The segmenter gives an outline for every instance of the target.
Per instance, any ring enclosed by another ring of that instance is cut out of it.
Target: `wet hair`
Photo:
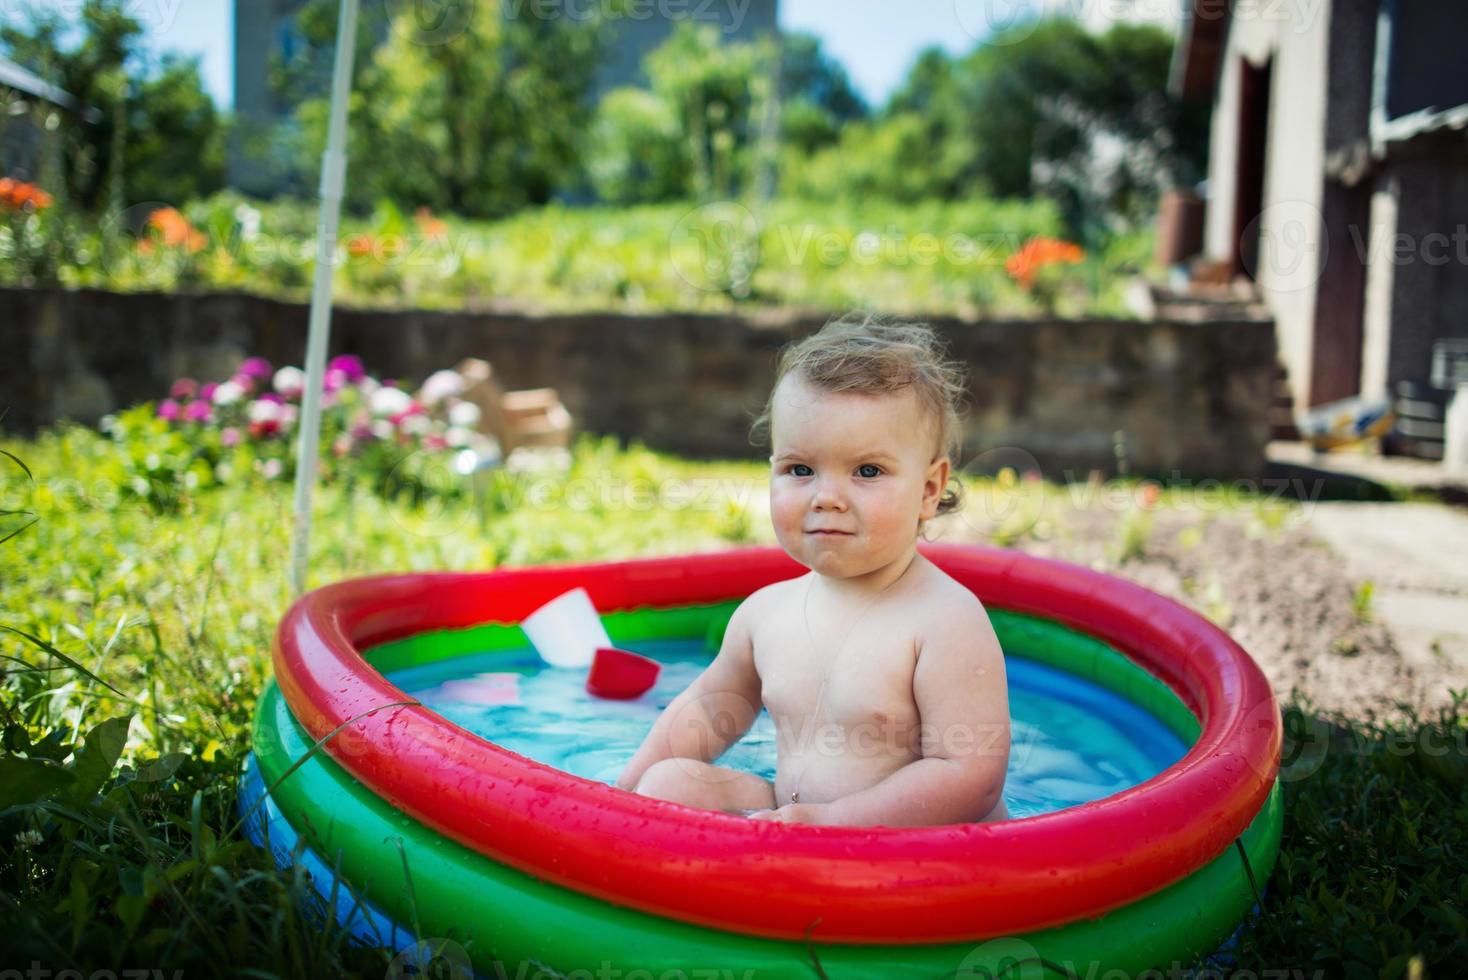
[[[960,406],[967,390],[962,365],[947,360],[944,347],[931,328],[925,324],[898,322],[870,314],[851,314],[829,321],[821,330],[782,349],[771,394],[751,428],[751,441],[769,445],[775,391],[787,376],[794,375],[819,391],[828,393],[895,394],[911,389],[932,426],[936,438],[934,458],[946,454],[951,462],[959,451],[961,439]],[[962,483],[951,474],[937,507],[937,517],[955,510],[961,505]]]

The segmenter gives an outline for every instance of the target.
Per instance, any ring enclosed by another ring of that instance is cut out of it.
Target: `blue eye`
[[[804,464],[793,464],[787,468],[789,472],[796,476],[805,476],[810,475],[810,468]]]
[[[875,478],[881,474],[881,468],[875,464],[864,464],[858,468],[858,473],[865,478]]]

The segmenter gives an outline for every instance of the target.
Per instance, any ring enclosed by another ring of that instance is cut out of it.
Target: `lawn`
[[[299,874],[279,870],[241,836],[234,798],[256,697],[268,678],[271,629],[286,606],[290,485],[246,471],[223,483],[159,497],[118,477],[116,442],[78,426],[2,444],[4,553],[0,704],[4,727],[0,772],[0,967],[181,971],[184,976],[233,971],[258,976],[383,975],[389,955],[348,946],[339,930],[319,929],[302,909],[312,889]],[[1285,704],[1284,842],[1260,915],[1241,932],[1236,971],[1220,965],[1217,975],[1354,977],[1451,976],[1468,953],[1468,712],[1459,696],[1430,716],[1381,721],[1322,712],[1300,697]],[[333,481],[318,491],[311,583],[386,570],[462,569],[693,551],[771,540],[762,500],[764,468],[748,463],[691,463],[607,440],[583,439],[573,452],[569,471],[504,472],[475,494],[387,498],[370,487]],[[1104,530],[1118,568],[1151,545],[1128,510]],[[1289,505],[1231,493],[1218,498],[1231,514],[1288,514]],[[1023,492],[1013,481],[973,481],[974,500]],[[1018,547],[1038,547],[1031,536],[1010,529],[997,537]],[[1176,518],[1178,504],[1164,493],[1154,506]],[[1049,547],[1074,548],[1059,534]]]

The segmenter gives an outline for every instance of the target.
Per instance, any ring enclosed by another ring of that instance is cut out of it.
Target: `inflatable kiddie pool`
[[[1260,895],[1277,855],[1282,820],[1276,774],[1282,733],[1274,696],[1258,667],[1227,634],[1183,606],[1130,583],[1072,565],[998,549],[935,545],[923,553],[985,601],[1005,651],[1011,682],[1032,665],[1089,712],[1130,711],[1142,750],[1173,743],[1149,777],[1095,799],[1010,821],[911,828],[798,826],[763,822],[652,800],[526,757],[453,723],[386,679],[466,657],[522,663],[527,642],[515,623],[545,602],[577,586],[586,588],[617,645],[634,650],[668,640],[694,641],[710,657],[737,602],[761,586],[805,571],[777,548],[585,565],[373,577],[332,584],[299,599],[279,626],[274,653],[276,680],[262,695],[240,802],[252,834],[283,862],[301,861],[338,916],[365,941],[408,949],[422,936],[452,939],[482,974],[524,963],[559,971],[646,970],[653,977],[727,968],[754,977],[862,977],[983,975],[1017,962],[1132,971],[1195,962],[1229,936]]]

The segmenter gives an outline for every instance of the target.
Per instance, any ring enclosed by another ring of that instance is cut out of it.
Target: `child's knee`
[[[634,790],[639,794],[677,802],[681,802],[701,787],[704,780],[699,778],[703,769],[710,768],[696,760],[675,757],[661,760],[649,767],[644,773]]]

